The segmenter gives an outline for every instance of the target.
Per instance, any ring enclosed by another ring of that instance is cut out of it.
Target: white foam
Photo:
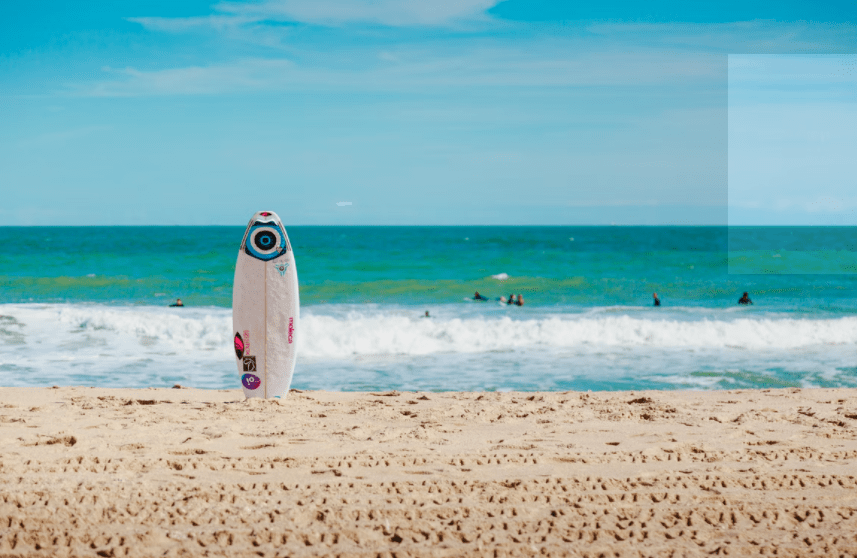
[[[4,330],[15,334],[15,343],[6,346],[0,356],[0,369],[12,371],[5,385],[83,384],[109,386],[138,386],[188,382],[203,387],[219,387],[225,372],[223,365],[231,362],[229,339],[232,313],[227,309],[195,309],[147,307],[116,307],[93,305],[35,305],[0,305],[0,314],[7,316],[0,326]]]
[[[788,319],[753,319],[681,321],[638,318],[628,316],[574,317],[514,320],[508,317],[485,318],[417,320],[399,316],[369,315],[353,315],[345,319],[328,316],[309,316],[302,318],[303,332],[301,354],[314,357],[340,357],[364,354],[394,354],[423,355],[435,353],[474,353],[519,348],[544,348],[569,349],[579,347],[611,347],[786,349],[825,344],[857,344],[857,317],[822,320]]]
[[[500,273],[495,275],[491,275],[491,278],[498,280],[507,280],[509,277],[509,275],[505,273]]]
[[[365,354],[424,355],[434,353],[469,353],[531,347],[571,348],[585,346],[610,347],[788,349],[818,345],[857,344],[857,317],[814,319],[738,317],[731,319],[659,319],[626,315],[634,309],[626,309],[624,315],[615,307],[612,312],[558,315],[528,319],[512,319],[509,315],[419,318],[417,312],[375,310],[367,312],[349,310],[331,315],[304,311],[299,342],[302,355],[323,358]],[[228,355],[231,351],[231,310],[221,308],[205,308],[117,307],[93,305],[2,305],[0,311],[24,324],[29,345],[72,345],[80,333],[105,337],[114,346],[132,341],[172,351],[214,351]]]
[[[636,370],[682,372],[720,366],[744,370],[799,367],[829,374],[854,365],[849,359],[857,343],[857,318],[805,319],[724,312],[717,317],[663,318],[638,308],[612,312],[525,314],[528,310],[457,305],[432,309],[432,319],[420,319],[422,312],[409,308],[335,306],[311,307],[302,314],[296,382],[300,383],[302,366],[326,362],[370,367],[407,358],[412,376],[438,376],[419,367],[428,362],[463,363],[471,370],[500,371],[512,365],[534,373],[541,366],[547,376],[559,370],[574,370],[576,374],[593,374],[621,368],[631,375]],[[78,383],[131,386],[166,385],[173,382],[205,387],[230,387],[236,381],[230,308],[121,307],[65,304],[0,305],[0,370],[5,371],[3,385],[41,385]],[[493,372],[495,379],[506,372]]]

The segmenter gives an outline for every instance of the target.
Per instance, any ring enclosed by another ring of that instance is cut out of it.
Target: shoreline
[[[241,390],[86,388],[0,388],[0,556],[246,556],[386,556],[597,555],[602,552],[639,555],[698,554],[857,555],[857,388],[706,391],[552,392],[292,392],[286,400],[244,400]]]

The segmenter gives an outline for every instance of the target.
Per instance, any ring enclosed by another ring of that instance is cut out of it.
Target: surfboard
[[[238,253],[233,286],[233,340],[237,366],[245,396],[268,398],[287,395],[291,382],[296,360],[296,345],[299,317],[299,303],[298,280],[294,256],[285,230],[276,212],[260,211],[253,215],[245,231]]]

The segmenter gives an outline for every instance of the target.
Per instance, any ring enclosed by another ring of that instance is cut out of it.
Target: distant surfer
[[[507,304],[512,305],[510,304],[515,304],[515,299],[514,301],[515,296],[514,294],[510,294],[508,300],[507,299]]]
[[[483,296],[477,291],[476,291],[474,296],[473,298],[474,300],[485,301],[489,300],[488,298]]]
[[[182,307],[184,306],[182,300],[179,298],[178,297],[175,303],[170,305],[170,307]]]
[[[429,315],[429,311],[425,311],[425,313],[423,317],[424,318],[431,318],[430,313]]]
[[[753,304],[752,300],[748,297],[748,292],[744,292],[742,297],[738,300],[738,303],[744,305],[751,305]]]
[[[654,295],[653,296],[654,306],[660,306],[661,304],[660,300],[656,292],[652,294]]]
[[[518,306],[523,306],[524,304],[523,294],[518,294],[517,299],[518,300],[514,303]]]

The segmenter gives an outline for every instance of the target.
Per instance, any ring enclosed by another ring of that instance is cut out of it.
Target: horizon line
[[[609,224],[414,224],[410,225],[394,224],[297,224],[287,225],[291,227],[428,227],[566,227],[683,227],[687,228],[700,227],[722,227],[727,228],[750,227],[808,227],[837,227],[841,228],[852,227],[857,227],[857,224],[851,225],[823,224],[819,225],[797,224],[671,224],[637,224],[629,223],[621,224],[611,223]],[[201,227],[231,227],[246,228],[245,224],[189,224],[89,224],[87,225],[53,225],[54,228],[137,227],[182,227],[186,228]],[[9,228],[30,228],[43,227],[42,223],[32,225],[0,225],[0,229]]]

